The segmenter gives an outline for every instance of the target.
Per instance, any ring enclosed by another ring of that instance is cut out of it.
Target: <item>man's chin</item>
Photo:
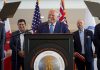
[[[20,30],[21,32],[25,32],[25,30]]]

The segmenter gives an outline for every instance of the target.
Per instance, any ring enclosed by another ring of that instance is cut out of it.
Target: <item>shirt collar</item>
[[[20,33],[24,34],[26,33],[22,32],[19,30]]]
[[[56,22],[54,22],[53,24],[55,27],[56,23]],[[53,23],[49,23],[49,27],[51,24]]]
[[[80,30],[78,31],[80,32],[84,32],[84,29]]]

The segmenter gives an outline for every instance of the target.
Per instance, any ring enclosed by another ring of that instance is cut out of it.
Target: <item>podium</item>
[[[74,70],[73,52],[73,38],[72,34],[32,34],[34,35],[30,34],[26,34],[25,37],[25,48],[24,46],[25,55],[24,64],[25,70]]]

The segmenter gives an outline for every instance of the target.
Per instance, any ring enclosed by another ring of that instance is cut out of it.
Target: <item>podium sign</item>
[[[25,37],[25,55],[24,64],[25,70],[71,70],[75,69],[73,67],[73,38],[71,34],[36,34],[30,35],[32,34],[26,34]]]

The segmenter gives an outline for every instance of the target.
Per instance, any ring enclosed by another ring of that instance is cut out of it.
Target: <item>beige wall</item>
[[[15,31],[17,28],[17,20],[21,18],[24,18],[26,20],[27,24],[27,28],[30,29],[31,27],[32,21],[34,10],[32,9],[20,9],[22,10],[17,10],[17,11],[14,17],[10,19],[10,22],[12,31]],[[75,31],[77,29],[76,24],[78,19],[84,19],[85,11],[85,9],[68,9],[67,12],[68,18],[67,16],[69,28],[71,31]],[[42,19],[43,22],[47,20],[48,12],[49,9],[41,9],[41,15],[45,17]]]

